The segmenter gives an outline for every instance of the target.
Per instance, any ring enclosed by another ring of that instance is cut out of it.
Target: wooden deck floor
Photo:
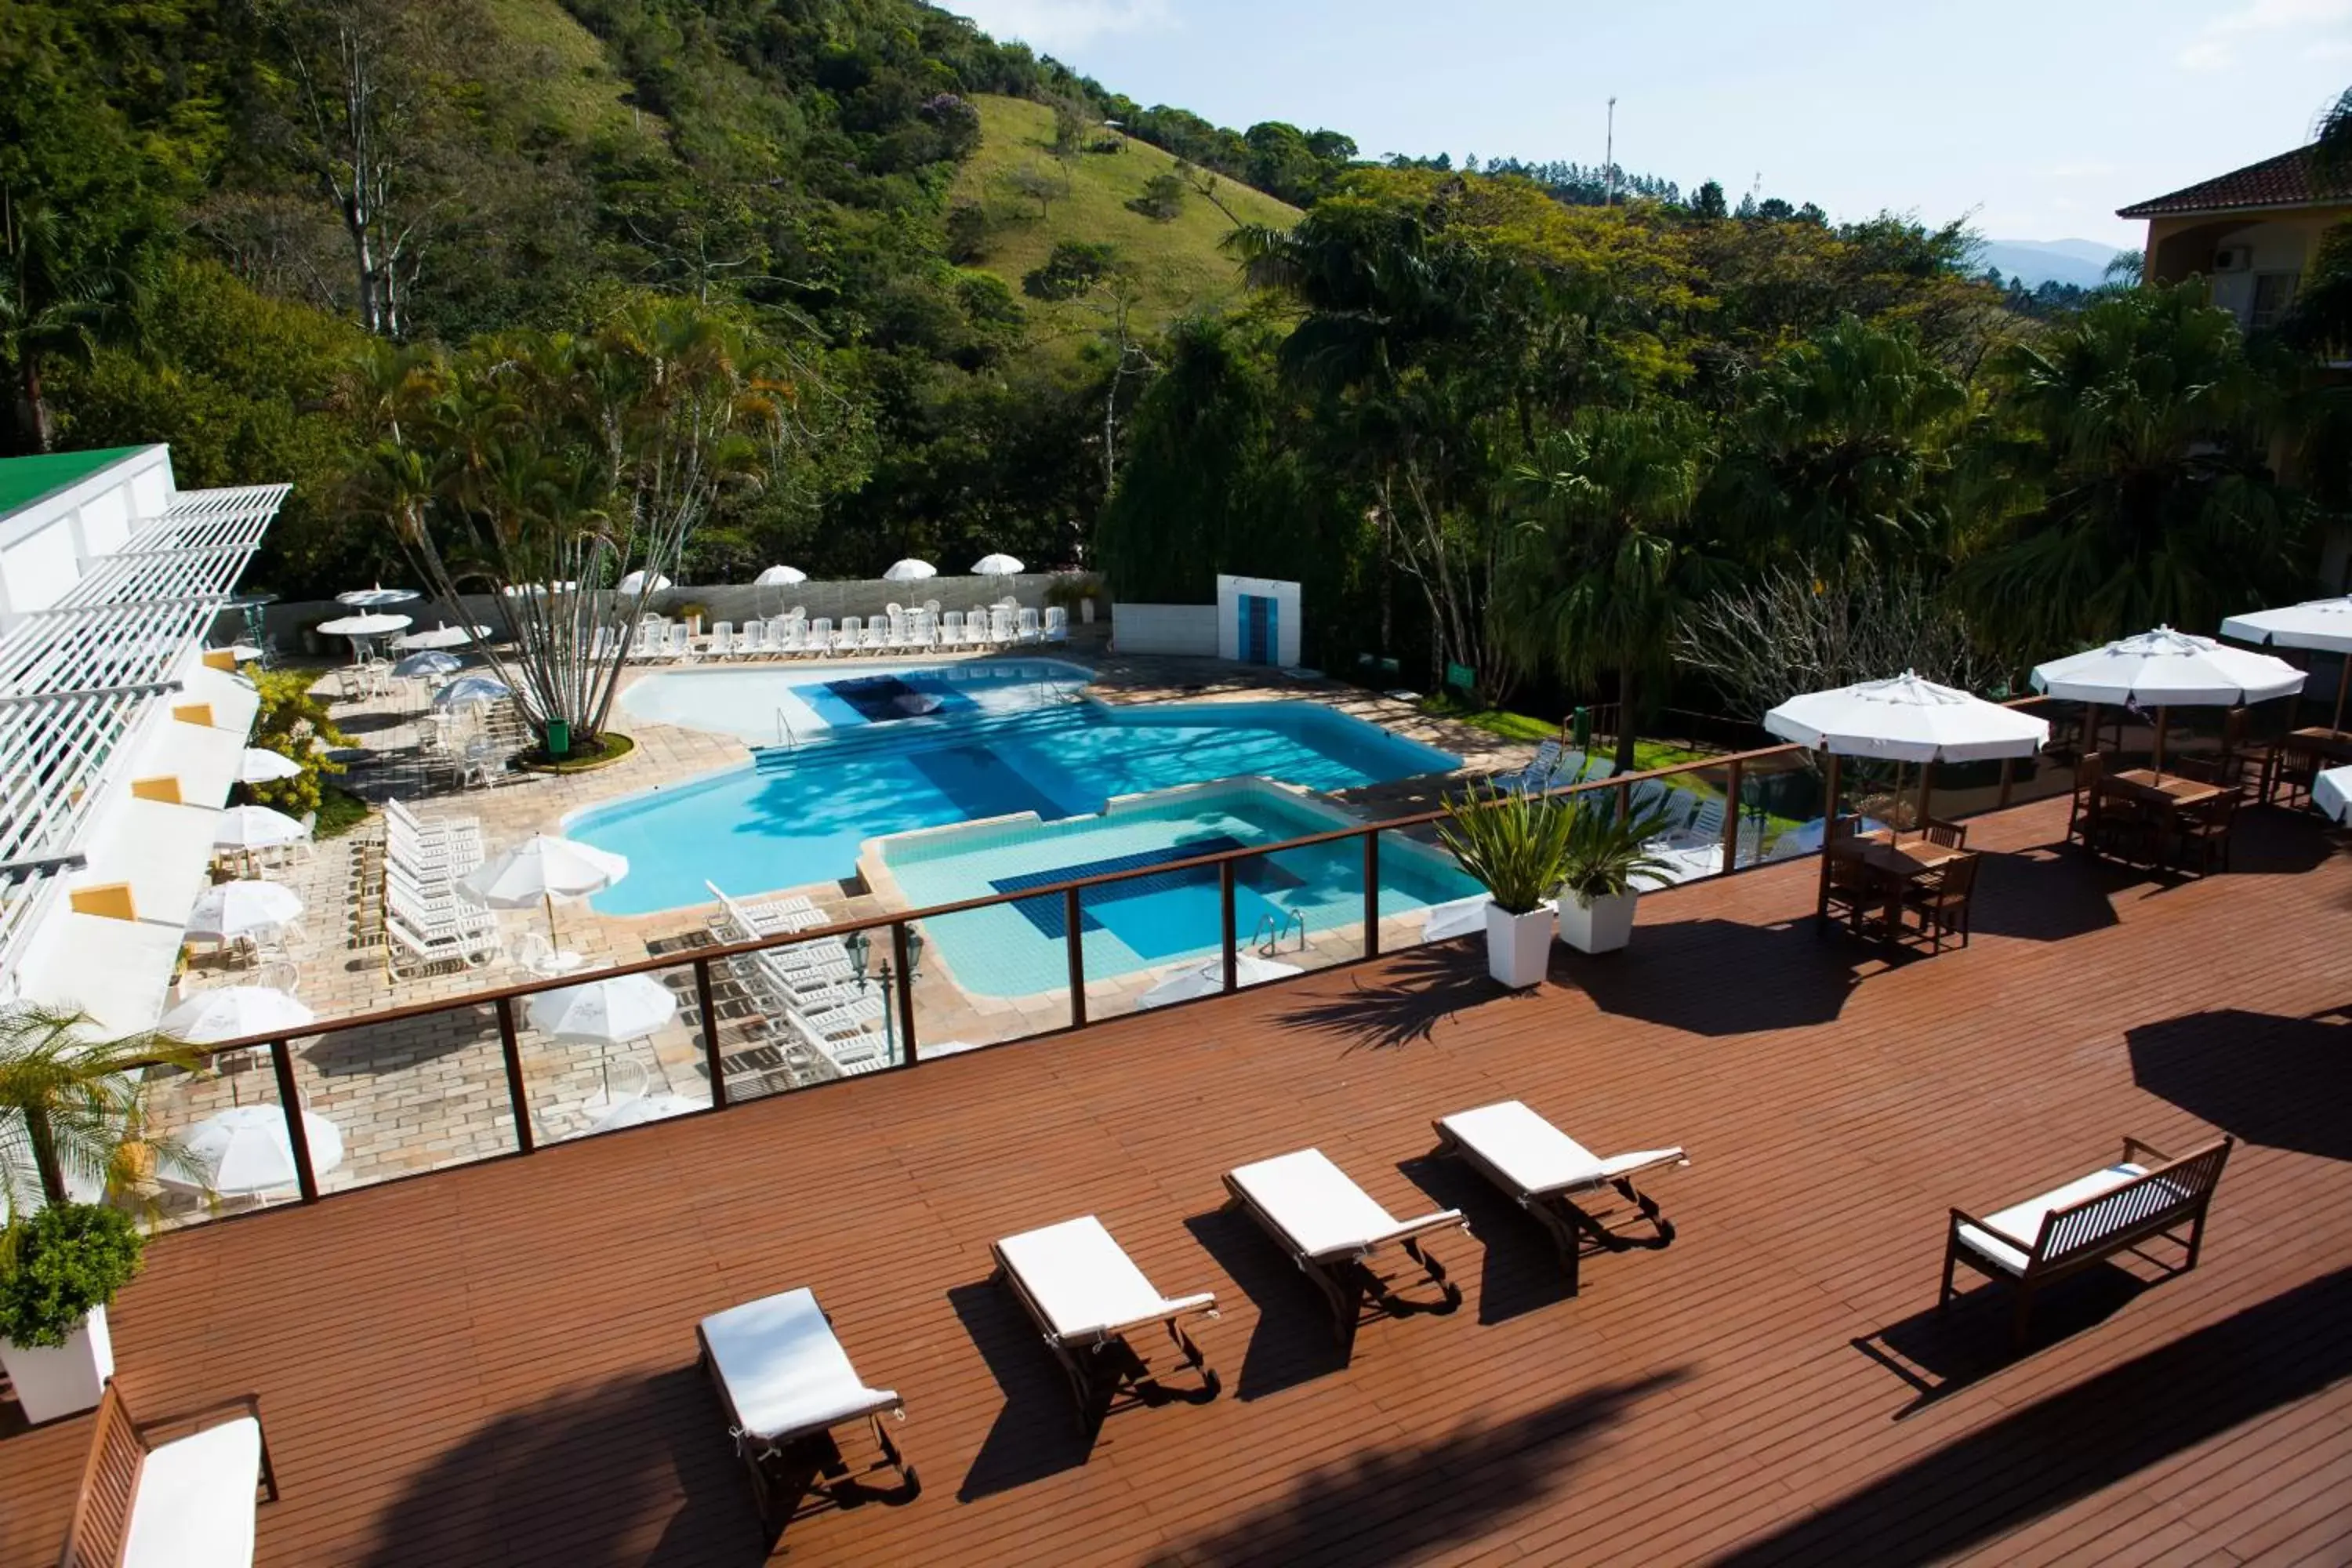
[[[2352,1561],[2352,1034],[2351,864],[2309,823],[2254,813],[2233,875],[2162,887],[2051,851],[2063,804],[1979,820],[1975,842],[1991,848],[1973,948],[1889,970],[1810,931],[1811,866],[1778,868],[1649,900],[1633,951],[1599,963],[1561,956],[1539,994],[1497,997],[1471,949],[1456,945],[1040,1042],[167,1237],[113,1313],[122,1385],[148,1414],[257,1388],[285,1494],[260,1524],[263,1564],[742,1564],[760,1556],[747,1493],[694,1355],[693,1322],[714,1309],[804,1282],[817,1288],[862,1372],[905,1393],[920,1500],[806,1520],[785,1541],[802,1564],[1584,1563]],[[2171,1279],[2138,1262],[2051,1297],[2038,1351],[2010,1362],[1997,1291],[1939,1321],[1932,1311],[1947,1205],[1999,1205],[2111,1159],[2123,1133],[2186,1147],[2220,1126],[2245,1140],[2219,1190],[2202,1268]],[[1086,1452],[1055,1367],[988,1273],[991,1238],[1093,1210],[1167,1291],[1215,1289],[1226,1312],[1199,1331],[1225,1396],[1115,1415]],[[1372,1323],[1339,1365],[1311,1290],[1247,1225],[1218,1212],[1223,1169],[1314,1143],[1395,1209],[1456,1202],[1477,1231],[1433,1244],[1468,1291],[1457,1314]],[[1522,1097],[1605,1152],[1679,1141],[1694,1163],[1654,1184],[1682,1235],[1669,1249],[1588,1259],[1581,1297],[1562,1300],[1542,1233],[1453,1170],[1426,1162],[1433,1114]],[[53,1562],[88,1433],[83,1420],[0,1436],[0,1568]]]

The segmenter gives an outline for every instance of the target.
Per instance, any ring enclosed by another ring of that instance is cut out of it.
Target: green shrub
[[[1669,864],[1648,850],[1647,841],[1666,830],[1667,819],[1662,809],[1620,816],[1612,801],[1589,795],[1561,808],[1570,819],[1560,867],[1562,894],[1585,904],[1633,891],[1637,878],[1663,886],[1668,879]]]
[[[1116,247],[1107,243],[1058,240],[1045,263],[1023,276],[1022,289],[1032,297],[1051,301],[1077,299],[1112,270],[1117,259]]]
[[[129,1215],[99,1205],[66,1204],[45,1208],[15,1224],[14,1266],[0,1277],[0,1337],[26,1348],[60,1346],[93,1309],[106,1305],[139,1270],[142,1238]]]
[[[297,763],[303,771],[295,776],[247,786],[252,800],[298,817],[322,808],[324,774],[341,774],[346,770],[312,745],[316,739],[333,746],[350,746],[357,743],[331,721],[327,704],[311,690],[321,672],[295,668],[251,672],[261,699],[252,746],[275,752]]]

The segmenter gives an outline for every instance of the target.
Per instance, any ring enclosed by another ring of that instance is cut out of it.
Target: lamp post
[[[852,963],[854,975],[861,990],[878,984],[885,1003],[884,1015],[886,1047],[890,1062],[898,1062],[896,1000],[892,990],[896,984],[911,987],[918,976],[925,942],[919,931],[910,925],[905,931],[905,973],[895,973],[888,955],[884,956],[878,968],[869,972],[872,941],[863,929],[845,939],[845,948]]]

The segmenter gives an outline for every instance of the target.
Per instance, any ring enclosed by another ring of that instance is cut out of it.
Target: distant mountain
[[[1989,240],[1981,246],[1979,266],[1998,268],[2005,279],[2020,279],[2029,289],[2047,280],[2090,289],[2102,283],[2105,267],[2120,252],[2113,247],[2081,239],[2063,239],[2053,241]]]

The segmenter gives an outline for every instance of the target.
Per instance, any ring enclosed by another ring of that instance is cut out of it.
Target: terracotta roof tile
[[[2352,200],[2352,184],[2337,179],[2321,186],[2315,179],[2311,164],[2312,148],[2304,147],[2118,210],[2118,216],[2130,218],[2302,205],[2336,198]]]

